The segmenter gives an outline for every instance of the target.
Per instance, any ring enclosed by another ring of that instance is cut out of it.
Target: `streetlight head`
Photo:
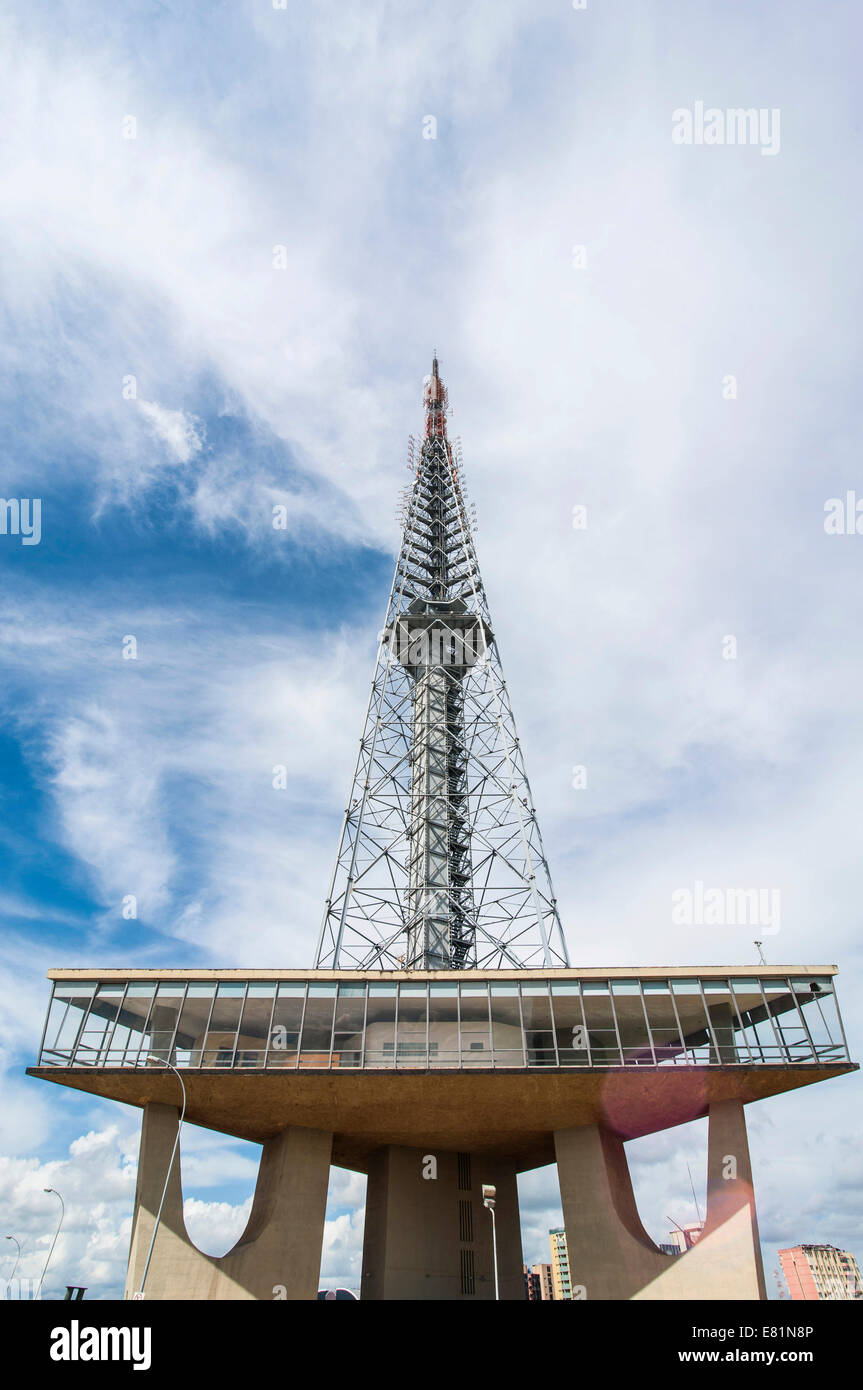
[[[42,1190],[46,1193],[51,1193],[55,1190],[51,1188],[46,1188]]]

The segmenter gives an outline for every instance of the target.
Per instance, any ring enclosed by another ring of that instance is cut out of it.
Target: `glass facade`
[[[580,1068],[841,1063],[849,1060],[832,977],[697,977],[662,979],[639,977],[498,979],[493,975],[452,981],[367,979],[353,980],[58,980],[54,984],[40,1056],[40,1066],[142,1068],[151,1060],[201,1070],[294,1069]]]

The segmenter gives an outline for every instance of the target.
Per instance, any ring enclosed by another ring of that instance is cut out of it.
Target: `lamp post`
[[[147,1059],[148,1063],[155,1062],[171,1069],[177,1077],[180,1084],[183,1100],[177,1131],[166,1175],[161,1198],[155,1221],[139,1290],[140,1296],[144,1295],[146,1281],[173,1167],[179,1143],[181,1130],[186,1108],[186,1091],[181,1074],[174,1065],[151,1055]]]
[[[498,1265],[496,1239],[495,1207],[496,1201],[496,1186],[483,1184],[482,1189],[483,1205],[490,1211],[492,1222],[493,1252],[495,1295],[496,1300],[500,1299],[499,1290]]]
[[[63,1223],[65,1212],[65,1205],[62,1196],[56,1189],[46,1188],[44,1192],[58,1196],[61,1206],[61,1211],[60,1220],[56,1231],[44,1266],[35,1297],[36,1299],[40,1298],[42,1285]]]
[[[9,1281],[11,1283],[15,1276],[20,1259],[21,1247],[16,1237],[10,1234],[5,1237],[7,1240],[14,1241],[17,1248],[17,1252],[15,1262],[12,1273],[10,1276]]]

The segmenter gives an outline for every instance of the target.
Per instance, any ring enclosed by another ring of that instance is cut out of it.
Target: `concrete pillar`
[[[622,1139],[609,1131],[595,1124],[556,1132],[554,1137],[572,1287],[574,1295],[579,1288],[585,1290],[580,1296],[590,1300],[622,1300],[630,1297],[665,1270],[673,1259],[659,1251],[645,1231],[638,1215]]]
[[[220,1259],[203,1254],[190,1242],[183,1219],[179,1153],[174,1163],[144,1292],[147,1299],[271,1300],[275,1298],[314,1299],[318,1288],[332,1141],[331,1133],[290,1126],[264,1144],[251,1213],[244,1233],[231,1251]],[[178,1124],[178,1110],[171,1106],[150,1103],[144,1110],[126,1296],[139,1289]]]
[[[766,1297],[743,1106],[739,1100],[726,1100],[709,1105],[707,1212],[704,1231],[693,1248],[681,1256],[668,1256],[659,1251],[644,1230],[637,1211],[622,1140],[595,1124],[554,1134],[572,1284],[584,1288],[587,1300],[757,1300]]]
[[[713,1103],[709,1107],[707,1208],[705,1227],[696,1249],[710,1250],[717,1274],[725,1267],[728,1286],[732,1284],[737,1291],[723,1296],[750,1299],[765,1299],[766,1295],[750,1158],[743,1102],[732,1099]]]
[[[497,1187],[496,1221],[501,1300],[524,1300],[524,1286],[516,1172],[513,1164],[476,1155],[389,1146],[375,1153],[368,1172],[361,1298],[373,1300],[470,1300],[495,1298],[491,1214],[482,1204],[481,1185],[489,1182]]]

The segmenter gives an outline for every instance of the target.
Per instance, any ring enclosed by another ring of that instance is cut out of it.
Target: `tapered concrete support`
[[[473,1155],[400,1147],[385,1147],[373,1156],[368,1175],[361,1298],[376,1300],[471,1300],[495,1298],[491,1213],[482,1205],[481,1186],[487,1182],[497,1187],[496,1212],[500,1299],[524,1300],[524,1291],[517,1183],[514,1164]]]
[[[315,1299],[318,1287],[332,1143],[332,1135],[322,1131],[289,1127],[264,1144],[251,1213],[243,1236],[229,1253],[219,1259],[204,1254],[191,1243],[183,1219],[179,1152],[174,1163],[145,1287],[146,1299],[183,1300]],[[179,1111],[171,1105],[149,1104],[144,1111],[126,1296],[139,1289],[177,1128]]]
[[[555,1132],[555,1146],[573,1295],[591,1300],[628,1299],[667,1269],[673,1259],[659,1251],[642,1226],[636,1205],[622,1139],[596,1124]]]
[[[594,1124],[554,1134],[572,1284],[584,1287],[586,1299],[709,1300],[755,1300],[765,1298],[764,1282],[743,1104],[731,1099],[709,1105],[707,1218],[700,1241],[684,1256],[668,1256],[659,1251],[644,1230],[637,1211],[622,1140]]]

